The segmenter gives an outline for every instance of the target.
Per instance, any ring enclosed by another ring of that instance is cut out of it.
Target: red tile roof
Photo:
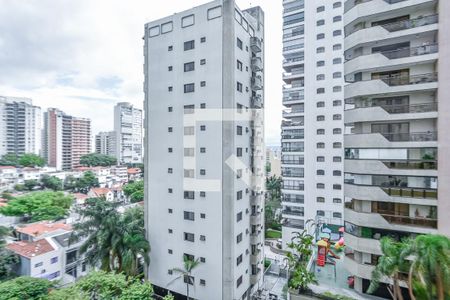
[[[127,170],[128,174],[137,174],[141,173],[141,169],[139,168],[130,168],[128,169]]]
[[[110,189],[106,188],[91,188],[91,190],[89,190],[98,196],[105,195],[111,191]]]
[[[62,230],[71,231],[72,229],[71,225],[62,223],[52,223],[48,221],[44,221],[40,222],[27,225],[23,227],[17,227],[16,230],[17,232],[29,235],[35,237],[37,237],[43,234],[53,232],[53,231]]]
[[[0,169],[16,169],[16,167],[12,166],[0,166]]]
[[[85,199],[89,198],[88,195],[81,193],[74,193],[73,196],[77,199]]]
[[[28,242],[24,241],[14,242],[7,245],[6,244],[6,248],[18,254],[19,255],[30,258],[33,257],[55,250],[51,244],[45,239],[43,239],[33,242]]]

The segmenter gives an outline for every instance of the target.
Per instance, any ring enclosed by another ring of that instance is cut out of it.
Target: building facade
[[[142,143],[143,139],[142,130],[143,127],[142,110],[135,107],[131,104],[126,102],[119,102],[114,109],[114,130],[116,134],[115,142],[116,150],[115,150],[118,163],[123,164],[142,163]]]
[[[286,108],[283,112],[281,143],[282,148],[281,172],[283,180],[282,190],[283,248],[291,241],[292,233],[304,229],[313,230],[314,226],[307,220],[312,220],[317,224],[325,224],[336,232],[343,223],[343,51],[343,5],[341,1],[313,0],[283,0],[283,82],[283,104]]]
[[[8,97],[0,96],[0,157],[6,154],[12,154],[21,155],[27,153],[32,153],[37,155],[41,155],[41,133],[42,127],[41,108],[32,105],[32,100],[27,98]]]
[[[43,133],[44,149],[44,156],[47,160],[48,166],[56,168],[58,170],[69,170],[80,167],[80,160],[81,156],[91,153],[91,134],[90,119],[74,117],[66,114],[58,109],[50,108],[44,114],[44,129]]]
[[[99,132],[95,137],[95,152],[97,153],[106,155],[116,157],[116,132],[114,131],[110,131],[108,132]]]
[[[345,144],[345,241],[351,252],[345,258],[346,267],[355,277],[355,290],[365,293],[370,283],[371,274],[381,254],[379,239],[387,235],[398,240],[420,234],[441,232],[449,235],[448,207],[448,187],[449,159],[444,156],[450,145],[447,135],[449,105],[447,101],[449,76],[449,58],[441,53],[441,47],[448,56],[449,39],[448,27],[443,27],[447,32],[440,31],[440,20],[448,20],[450,12],[448,1],[424,0],[392,1],[375,0],[366,2],[349,0],[345,4],[345,75],[347,84],[345,88],[345,123],[346,127]],[[374,294],[389,297],[384,288]]]
[[[156,289],[167,289],[186,296],[186,282],[190,282],[190,297],[197,299],[246,299],[263,284],[263,244],[264,220],[263,213],[265,149],[264,145],[263,118],[264,12],[258,7],[241,11],[232,0],[217,0],[147,24],[145,28],[145,140],[145,196],[146,228],[152,249],[148,277]],[[201,262],[189,278],[178,280],[173,268],[182,267],[184,258]]]

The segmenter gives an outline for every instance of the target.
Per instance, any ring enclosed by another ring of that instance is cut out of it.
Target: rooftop
[[[52,223],[48,221],[44,221],[40,222],[26,225],[22,227],[17,227],[16,230],[17,232],[29,235],[35,237],[41,236],[41,235],[58,231],[64,232],[71,231],[72,229],[71,225],[66,224],[62,223]]]
[[[137,174],[141,173],[141,169],[139,168],[130,168],[127,170],[128,174]]]
[[[55,250],[51,244],[45,239],[43,239],[33,242],[28,242],[24,241],[14,242],[7,245],[6,248],[16,253],[21,256],[27,257],[29,258],[44,254],[52,251]]]
[[[108,193],[112,191],[108,188],[91,188],[90,192],[91,192],[97,195],[97,196],[106,195]]]

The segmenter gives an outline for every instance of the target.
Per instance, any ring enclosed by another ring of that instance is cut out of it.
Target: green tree
[[[63,184],[62,180],[54,176],[51,176],[44,174],[41,178],[42,185],[46,188],[51,189],[55,191],[59,191],[63,189]]]
[[[14,186],[14,190],[17,191],[24,191],[26,187],[24,186],[26,185],[20,184],[15,184]]]
[[[0,226],[0,281],[3,281],[9,279],[15,275],[14,270],[14,266],[19,262],[19,258],[16,254],[9,250],[4,247],[6,243],[4,238],[9,235],[9,231],[7,227]]]
[[[139,202],[144,200],[144,184],[143,180],[133,182],[129,183],[123,187],[123,191],[125,195],[129,197],[131,202],[134,203]]]
[[[116,165],[118,160],[114,157],[102,154],[95,153],[91,153],[80,157],[80,164],[84,166],[90,166],[88,167],[99,166],[109,166]]]
[[[406,246],[404,243],[395,241],[389,237],[383,237],[380,241],[382,256],[378,260],[377,265],[372,273],[372,280],[367,293],[372,293],[378,289],[380,280],[385,276],[391,278],[393,283],[387,287],[388,291],[394,300],[404,300],[399,282],[400,280],[400,274],[408,271],[408,261],[403,258],[402,254]]]
[[[19,166],[19,156],[18,156],[15,154],[4,154],[0,160],[0,165],[5,166]]]
[[[13,199],[8,201],[8,205],[0,208],[0,213],[1,213],[7,216],[20,216],[25,217],[34,222],[44,220],[58,220],[67,216],[68,211],[73,201],[72,197],[61,192],[40,191],[38,192],[33,192]]]
[[[45,160],[41,157],[35,154],[31,153],[26,153],[28,154],[23,154],[23,155],[19,157],[19,165],[23,166],[24,167],[43,167],[45,164]]]
[[[69,175],[65,178],[64,183],[64,189],[67,190],[75,191],[77,188],[78,179],[71,175]]]
[[[29,180],[25,180],[24,182],[24,186],[27,190],[32,191],[35,187],[39,185],[39,182],[36,180],[33,179]]]
[[[191,259],[186,256],[183,256],[183,268],[173,268],[172,271],[179,274],[179,276],[177,277],[168,284],[170,284],[179,279],[183,279],[186,284],[186,295],[188,300],[190,299],[189,294],[189,287],[190,285],[194,285],[194,281],[192,277],[192,271],[200,264],[200,260],[198,258],[194,260]]]
[[[46,279],[35,278],[31,277],[17,277],[17,278],[0,283],[0,300],[39,300],[46,299],[49,289],[53,287],[53,283]]]
[[[98,179],[92,171],[86,171],[78,180],[76,186],[78,190],[84,193],[88,192],[90,188],[99,186],[99,182]]]

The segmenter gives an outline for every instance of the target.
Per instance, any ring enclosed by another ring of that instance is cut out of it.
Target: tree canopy
[[[41,167],[45,165],[45,160],[41,157],[35,154],[31,153],[25,153],[27,154],[19,155],[21,156],[14,154],[4,154],[0,160],[0,165],[18,166],[27,167]]]
[[[91,187],[99,187],[99,183],[98,179],[92,171],[86,171],[76,182],[76,189],[82,192],[87,193]]]
[[[21,216],[29,218],[32,222],[44,220],[58,220],[64,218],[67,214],[73,200],[72,196],[66,195],[62,192],[41,191],[37,192],[34,192],[14,198],[8,202],[8,206],[0,207],[0,213],[1,213],[7,216]]]
[[[46,299],[46,295],[47,295],[50,288],[53,287],[53,283],[46,279],[28,277],[20,277],[0,283],[0,300],[22,299],[33,300],[37,300]]]
[[[114,157],[102,154],[96,153],[92,153],[85,155],[81,156],[80,160],[80,164],[84,166],[90,166],[88,167],[99,166],[109,166],[116,165],[118,160]]]
[[[41,178],[42,185],[46,188],[51,189],[55,191],[59,191],[63,189],[63,184],[62,180],[54,176],[50,176],[46,174],[44,174]]]
[[[123,191],[125,195],[129,197],[131,202],[134,203],[139,202],[144,200],[144,184],[143,180],[139,180],[128,184],[123,187]]]
[[[19,258],[16,254],[9,250],[4,247],[6,243],[4,237],[8,235],[10,231],[6,227],[0,226],[0,281],[4,280],[9,279],[14,276],[14,266],[19,262]]]

